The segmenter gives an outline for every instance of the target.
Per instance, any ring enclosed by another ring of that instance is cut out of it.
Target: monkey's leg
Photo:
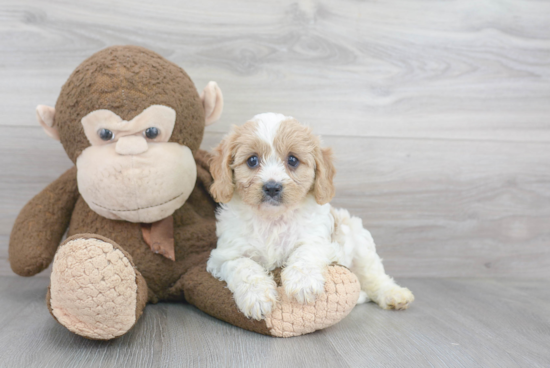
[[[337,265],[328,267],[326,277],[325,292],[317,296],[316,301],[310,305],[304,305],[288,298],[280,282],[279,270],[275,272],[275,279],[278,285],[279,300],[274,307],[272,313],[264,320],[259,321],[246,318],[238,309],[232,295],[225,283],[215,278],[206,271],[206,265],[202,264],[193,268],[184,275],[178,284],[182,287],[187,301],[208,314],[239,327],[266,335],[281,337],[289,337],[302,335],[331,326],[343,319],[355,307],[360,291],[360,285],[355,275],[345,268]]]
[[[89,234],[79,234],[69,238],[61,244],[54,258],[51,280],[46,299],[50,312],[58,322],[74,333],[90,339],[107,340],[123,335],[133,327],[141,315],[147,301],[147,285],[144,279],[134,266],[130,255],[114,242],[102,236]]]

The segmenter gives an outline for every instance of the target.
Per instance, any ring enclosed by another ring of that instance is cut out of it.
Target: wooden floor
[[[44,303],[45,289],[49,281],[44,278],[25,279],[6,276],[0,278],[0,347],[0,366],[6,367],[215,367],[469,367],[550,367],[550,290],[548,283],[522,280],[413,278],[398,280],[415,292],[417,300],[409,310],[400,312],[382,310],[372,303],[357,306],[346,319],[331,328],[308,335],[289,339],[272,338],[246,331],[212,318],[189,305],[177,304],[161,304],[147,306],[144,316],[127,335],[110,342],[90,341],[70,333],[50,316]]]
[[[550,367],[550,1],[522,0],[383,0],[262,0],[255,1],[105,0],[0,0],[0,215],[0,367],[274,366],[427,367]],[[221,121],[207,129],[202,148],[212,149],[233,124],[239,124],[259,112],[274,111],[293,116],[312,127],[337,154],[336,206],[346,207],[371,230],[388,272],[414,291],[417,299],[409,311],[401,313],[384,312],[372,304],[360,306],[341,324],[312,335],[286,340],[267,338],[223,324],[186,305],[165,304],[148,306],[143,320],[128,335],[109,343],[87,341],[67,332],[49,316],[43,302],[49,271],[29,280],[13,276],[7,260],[9,232],[21,207],[33,196],[72,165],[59,143],[49,139],[35,121],[35,107],[39,104],[54,105],[61,87],[76,66],[93,53],[116,43],[146,46],[186,69],[200,90],[210,80],[217,80],[225,95],[225,109]]]

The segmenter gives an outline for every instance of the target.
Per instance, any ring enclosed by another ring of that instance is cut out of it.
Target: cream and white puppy
[[[363,228],[361,219],[351,216],[346,210],[333,208],[328,203],[334,195],[333,179],[335,172],[330,148],[321,148],[321,141],[310,129],[291,117],[273,113],[263,113],[241,126],[235,126],[215,150],[211,170],[214,180],[210,190],[217,201],[223,203],[217,214],[217,248],[213,250],[207,264],[208,271],[216,277],[226,282],[233,294],[237,305],[248,318],[261,319],[270,314],[278,295],[275,282],[269,272],[282,266],[281,281],[286,293],[301,303],[312,303],[318,294],[324,292],[324,272],[333,261],[347,267],[358,277],[362,290],[358,304],[371,300],[386,309],[406,309],[415,298],[410,291],[397,285],[385,272],[370,233]]]

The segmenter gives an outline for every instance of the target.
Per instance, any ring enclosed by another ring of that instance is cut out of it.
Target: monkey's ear
[[[221,90],[218,86],[216,82],[210,81],[201,93],[200,95],[205,113],[205,124],[206,126],[210,125],[218,120],[221,115],[223,108],[223,96]]]
[[[38,105],[36,109],[37,120],[43,128],[47,135],[54,139],[58,141],[60,140],[59,134],[57,128],[53,127],[54,118],[55,112],[55,108],[53,107],[42,105]]]

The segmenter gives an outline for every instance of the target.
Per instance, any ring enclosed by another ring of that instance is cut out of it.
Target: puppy
[[[324,272],[333,261],[347,267],[358,277],[362,289],[358,302],[374,301],[383,309],[406,309],[415,298],[410,291],[397,285],[385,272],[370,233],[363,228],[361,219],[351,216],[346,210],[333,208],[328,203],[334,196],[333,178],[335,174],[331,149],[321,147],[320,139],[312,133],[310,129],[291,117],[273,113],[263,113],[241,126],[235,126],[215,150],[210,169],[214,180],[210,190],[215,199],[222,204],[217,214],[217,248],[213,250],[207,264],[207,270],[217,278],[226,282],[233,294],[238,308],[249,318],[262,319],[269,315],[277,298],[277,286],[269,271],[282,266],[281,281],[286,294],[301,303],[312,303],[317,295],[324,292]]]

